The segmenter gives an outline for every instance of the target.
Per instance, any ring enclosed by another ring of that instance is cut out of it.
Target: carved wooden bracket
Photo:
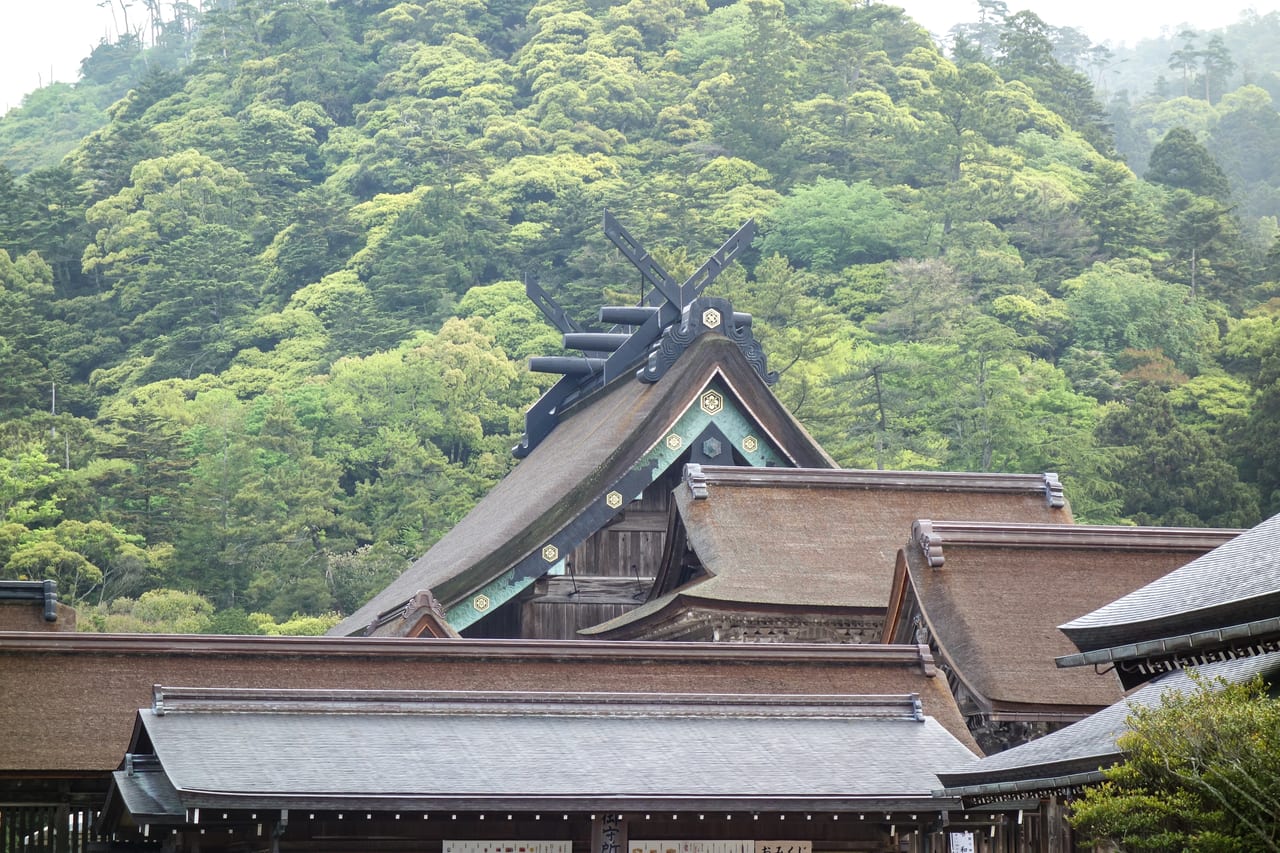
[[[1057,474],[1053,472],[1045,472],[1043,475],[1044,479],[1046,500],[1049,507],[1054,508],[1064,508],[1066,503],[1063,486],[1059,480]]]
[[[700,464],[690,463],[684,466],[683,480],[694,500],[702,500],[708,498],[707,480]]]
[[[913,522],[913,538],[919,545],[929,566],[936,569],[942,567],[945,562],[942,549],[942,540],[940,535],[934,532],[932,521],[927,519],[921,519]]]

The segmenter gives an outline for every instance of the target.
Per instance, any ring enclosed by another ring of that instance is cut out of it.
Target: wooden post
[[[70,837],[71,833],[69,806],[64,802],[58,806],[53,811],[50,831],[52,835],[51,846],[55,853],[71,853]]]

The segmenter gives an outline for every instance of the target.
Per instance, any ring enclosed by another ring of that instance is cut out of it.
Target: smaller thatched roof
[[[583,633],[600,636],[635,637],[643,624],[681,606],[757,605],[798,610],[839,608],[883,612],[888,604],[896,555],[909,533],[912,521],[924,515],[969,515],[993,520],[1069,524],[1073,519],[1052,475],[1020,475],[721,467],[699,466],[674,493],[679,523],[706,576],[678,587],[680,554],[670,554],[656,582],[652,598],[641,607]]]
[[[1062,670],[1053,661],[1072,646],[1056,626],[1160,577],[1239,534],[1235,530],[1003,524],[919,520],[897,577],[899,605],[886,624],[886,637],[925,630],[955,674],[991,713],[1034,718],[1034,714],[1079,716],[1115,702],[1123,693],[1118,677],[1083,669]],[[919,603],[920,627],[901,624],[912,597]]]

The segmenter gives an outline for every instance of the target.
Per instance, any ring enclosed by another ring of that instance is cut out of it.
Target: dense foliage
[[[1106,782],[1087,789],[1074,805],[1071,822],[1084,839],[1095,843],[1110,842],[1130,851],[1216,851],[1274,851],[1280,849],[1280,700],[1268,695],[1261,679],[1243,685],[1197,679],[1191,692],[1167,692],[1157,706],[1133,708],[1128,720],[1129,729],[1119,740],[1125,759],[1105,772]]]
[[[553,353],[560,342],[524,297],[520,279],[533,274],[584,323],[600,303],[635,300],[638,277],[602,236],[598,217],[608,207],[676,273],[687,272],[748,216],[763,225],[755,250],[713,286],[755,317],[783,399],[845,466],[1060,472],[1081,521],[1239,526],[1280,510],[1280,259],[1273,220],[1241,202],[1245,177],[1196,127],[1170,123],[1136,176],[1120,156],[1088,78],[1061,60],[1062,34],[1030,13],[990,15],[946,55],[899,9],[862,0],[346,0],[224,0],[91,54],[79,85],[39,91],[0,124],[0,324],[0,576],[54,573],[65,598],[96,607],[92,625],[126,624],[158,587],[197,593],[215,606],[201,625],[245,630],[300,614],[350,611],[450,527],[510,467],[523,411],[547,382],[523,368],[527,355]],[[1211,109],[1241,109],[1265,125],[1277,115],[1266,90],[1247,86],[1216,96]],[[60,155],[57,116],[84,113],[73,144]]]

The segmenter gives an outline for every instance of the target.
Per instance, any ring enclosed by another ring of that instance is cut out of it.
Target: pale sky
[[[0,114],[18,105],[26,93],[52,81],[74,83],[78,78],[80,61],[88,55],[104,36],[114,39],[111,11],[98,5],[99,0],[0,0]]]
[[[1134,44],[1141,39],[1160,36],[1164,31],[1176,33],[1184,22],[1199,30],[1218,28],[1238,21],[1242,11],[1252,9],[1263,15],[1280,9],[1280,0],[1223,0],[1216,2],[1201,0],[1005,0],[1011,14],[1028,8],[1052,26],[1068,26],[1083,30],[1095,44],[1105,42]],[[906,9],[907,13],[936,35],[944,35],[956,22],[977,20],[978,6],[976,0],[885,0]]]
[[[142,5],[138,0],[0,0],[0,113],[19,105],[24,94],[51,81],[76,82],[80,62],[104,36],[114,38],[117,26],[122,1],[140,16]],[[1179,24],[1188,23],[1199,29],[1220,27],[1238,20],[1241,10],[1251,8],[1262,14],[1280,9],[1280,0],[1223,0],[1217,3],[1200,0],[1006,0],[1011,13],[1028,7],[1051,25],[1076,27],[1086,32],[1092,40],[1134,43],[1142,38],[1158,36],[1163,30],[1176,31]],[[944,35],[956,22],[977,19],[976,0],[897,0],[897,4],[936,35]]]

